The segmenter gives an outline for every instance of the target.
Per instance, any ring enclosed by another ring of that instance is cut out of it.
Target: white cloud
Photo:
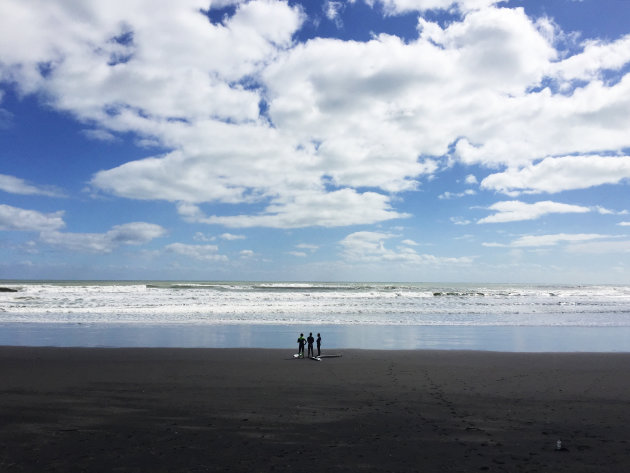
[[[385,241],[393,237],[394,235],[378,232],[361,231],[353,233],[344,238],[340,243],[343,249],[343,256],[346,261],[353,263],[390,263],[431,265],[452,264],[469,264],[473,261],[472,258],[466,257],[452,258],[454,257],[439,257],[427,254],[419,254],[411,248],[407,247],[401,247],[396,251],[389,249],[385,247]]]
[[[370,192],[360,194],[348,188],[327,193],[319,192],[306,192],[296,193],[290,201],[278,199],[267,206],[264,213],[257,215],[221,216],[204,216],[198,213],[194,213],[190,207],[186,206],[189,218],[201,223],[220,224],[230,227],[239,228],[262,226],[277,228],[299,228],[318,225],[332,227],[359,224],[368,224],[390,219],[407,217],[409,214],[401,214],[390,209],[388,196]]]
[[[202,13],[209,3],[197,0],[155,3],[141,0],[82,3],[5,0],[0,4],[0,80],[15,83],[20,92],[45,97],[49,106],[71,113],[94,128],[87,133],[102,140],[131,131],[138,141],[170,150],[97,173],[90,182],[93,188],[125,198],[174,202],[185,219],[234,227],[267,226],[282,228],[368,224],[406,216],[391,208],[397,193],[415,190],[441,168],[441,160],[507,169],[483,180],[483,187],[508,193],[545,192],[617,182],[609,174],[613,161],[604,161],[602,175],[579,180],[582,170],[575,155],[613,154],[630,147],[630,75],[622,73],[630,58],[626,37],[612,42],[585,43],[581,53],[559,60],[551,22],[532,21],[522,8],[495,8],[495,1],[380,0],[387,14],[434,9],[459,9],[460,14],[445,26],[419,18],[417,39],[380,34],[365,42],[322,38],[296,44],[295,35],[305,20],[302,10],[282,1],[254,0],[236,5],[235,13],[217,24]],[[242,215],[206,216],[199,206],[216,202],[268,207],[256,215],[246,206],[233,207]],[[534,179],[548,164],[547,159],[559,160],[556,179]],[[603,70],[616,70],[619,81],[600,81]],[[335,2],[329,16],[339,18]],[[221,0],[215,7],[239,2]],[[588,162],[597,169],[598,158]],[[560,87],[540,87],[548,82]]]
[[[390,15],[398,15],[414,11],[437,10],[450,10],[454,8],[458,8],[463,11],[468,11],[487,7],[501,2],[503,0],[365,0],[368,4],[372,5],[376,3],[382,4],[386,13]]]
[[[596,254],[603,254],[630,253],[630,241],[626,240],[627,241],[614,241],[592,242],[588,242],[570,245],[566,250],[573,253]]]
[[[201,261],[217,261],[219,262],[226,261],[229,259],[224,255],[218,254],[218,247],[215,245],[193,245],[181,243],[172,243],[165,247],[166,251]]]
[[[454,193],[447,191],[443,193],[438,196],[439,199],[447,199],[458,198],[466,196],[475,195],[477,191],[470,189],[468,189],[464,191],[459,193]]]
[[[589,155],[605,149],[616,152],[628,147],[630,140],[625,132],[630,126],[630,116],[625,112],[630,106],[630,75],[625,75],[619,82],[609,85],[597,80],[575,90],[569,95],[559,93],[553,94],[548,87],[539,91],[503,99],[494,98],[488,105],[489,115],[484,118],[483,125],[467,134],[457,142],[455,156],[466,164],[480,164],[492,167],[502,165],[518,169],[545,157],[578,154]]]
[[[241,250],[240,253],[239,252],[241,258],[251,258],[255,255],[254,251],[245,249],[246,250]]]
[[[196,232],[193,236],[193,240],[196,241],[200,241],[205,242],[214,241],[216,240],[216,236],[209,236],[201,232]]]
[[[404,239],[406,240],[401,241],[401,244],[409,246],[416,246],[420,245],[418,243],[414,241],[409,239]]]
[[[562,242],[581,242],[593,240],[611,238],[609,235],[593,234],[568,234],[563,233],[559,234],[539,235],[529,235],[523,236],[513,241],[509,246],[516,247],[531,247],[554,246]]]
[[[213,9],[219,9],[224,8],[228,6],[235,5],[242,3],[243,3],[248,0],[212,0],[210,3],[210,8]]]
[[[491,205],[488,209],[498,212],[497,213],[481,219],[476,223],[498,223],[538,219],[545,215],[555,213],[586,213],[591,211],[591,208],[580,206],[549,201],[543,201],[530,204],[518,201],[502,201]]]
[[[112,227],[112,229],[105,233],[74,233],[54,231],[44,231],[40,234],[40,238],[44,243],[76,251],[84,252],[108,253],[122,245],[139,245],[147,243],[154,239],[164,235],[166,233],[164,228],[158,225],[142,222],[134,222]]]
[[[0,204],[0,230],[9,231],[26,231],[43,232],[54,231],[64,227],[65,223],[63,219],[64,212],[60,211],[46,214],[33,210],[23,209],[3,204]]]
[[[561,233],[557,234],[533,235],[525,235],[518,238],[507,244],[494,242],[483,242],[482,246],[487,247],[534,248],[557,246],[562,243],[567,244],[566,248],[568,251],[583,252],[589,252],[593,253],[598,252],[595,248],[600,248],[602,253],[620,249],[628,246],[628,242],[608,241],[598,241],[614,239],[616,236],[601,234],[572,234]]]
[[[487,247],[493,248],[500,247],[505,247],[510,246],[505,244],[494,242],[482,242],[482,246]]]
[[[619,226],[630,226],[630,222],[629,221],[626,221],[618,223]]]
[[[224,233],[218,236],[210,236],[205,234],[201,232],[196,232],[193,238],[196,241],[208,242],[215,241],[219,238],[228,241],[243,240],[247,238],[243,235],[240,235],[228,233]],[[201,211],[195,206],[185,205],[180,205],[180,214],[185,217],[194,221],[195,217],[204,218],[200,214]]]
[[[591,80],[600,77],[602,71],[607,70],[618,70],[630,61],[630,33],[612,42],[607,43],[601,40],[589,40],[584,44],[584,48],[581,53],[571,56],[553,65],[552,68],[554,74],[563,80]]]
[[[619,211],[608,209],[604,207],[598,205],[592,207],[593,211],[595,211],[603,215],[626,215],[629,213],[627,210],[623,210]]]
[[[478,182],[477,177],[472,174],[468,174],[465,179],[465,183],[472,185],[477,184]]]
[[[318,245],[302,243],[296,245],[296,248],[310,251],[312,254],[320,248],[319,245]]]
[[[30,184],[23,179],[8,175],[0,174],[0,190],[5,192],[23,195],[40,195],[52,197],[62,197],[64,193],[50,186],[46,187],[37,186]]]
[[[482,188],[510,194],[527,193],[555,193],[567,190],[583,189],[604,184],[615,184],[630,177],[630,156],[611,157],[595,155],[588,156],[569,156],[554,158],[547,158],[538,163],[529,165],[519,169],[513,168],[501,173],[492,174],[484,179],[481,184]]]
[[[119,140],[114,134],[106,130],[100,129],[86,129],[81,132],[87,137],[94,140],[106,142],[115,142]]]
[[[330,20],[336,23],[337,27],[341,27],[342,23],[339,17],[345,6],[343,2],[339,1],[334,1],[326,0],[322,8],[326,17]]]
[[[296,257],[305,257],[308,255],[304,252],[296,251],[290,251],[286,253]]]
[[[221,239],[229,241],[240,240],[246,239],[245,235],[240,235],[228,233],[224,233],[219,236]]]
[[[6,0],[0,8],[0,17],[12,19],[4,23],[0,37],[0,53],[8,67],[23,88],[29,90],[44,86],[62,107],[88,118],[104,119],[103,106],[107,104],[123,104],[143,110],[147,115],[178,116],[185,110],[187,114],[216,115],[241,119],[257,111],[256,96],[241,87],[231,87],[221,80],[234,81],[254,72],[261,62],[269,59],[278,48],[290,45],[292,35],[302,22],[300,11],[282,2],[254,1],[238,6],[236,14],[221,24],[212,24],[202,12],[208,6],[208,2],[189,0],[177,2],[161,2],[158,9],[152,2],[115,0],[80,5],[44,3],[32,0],[14,1]],[[53,71],[42,77],[39,65],[49,63]],[[125,42],[115,40],[126,33],[132,40]],[[33,26],[25,31],[24,24]]]
[[[458,225],[468,225],[472,223],[472,221],[468,219],[461,217],[451,217],[450,220],[453,224]]]

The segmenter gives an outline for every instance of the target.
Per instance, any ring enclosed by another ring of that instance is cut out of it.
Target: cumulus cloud
[[[159,225],[143,222],[134,222],[115,226],[106,233],[75,233],[59,231],[66,226],[63,218],[64,212],[60,211],[47,214],[32,210],[18,208],[7,205],[0,204],[0,230],[16,231],[39,232],[39,239],[43,243],[80,252],[87,252],[108,253],[122,245],[142,245],[165,234],[165,229]]]
[[[46,214],[33,210],[23,209],[3,204],[0,204],[0,230],[17,231],[25,231],[44,232],[57,230],[64,227],[65,223],[63,219],[64,212],[60,211]]]
[[[243,235],[233,234],[229,233],[225,232],[227,233],[224,233],[219,236],[221,239],[229,241],[240,240],[246,239],[247,238]]]
[[[348,261],[354,263],[389,263],[412,264],[431,264],[435,265],[448,264],[468,264],[472,263],[473,259],[468,257],[461,257],[457,258],[449,257],[439,257],[427,254],[419,254],[413,249],[408,246],[402,246],[395,250],[389,249],[385,247],[385,241],[395,236],[391,234],[378,232],[361,231],[353,233],[345,237],[340,243],[343,250],[343,257]]]
[[[468,184],[473,185],[478,183],[478,181],[475,175],[471,174],[470,174],[466,176],[465,181]]]
[[[561,203],[550,201],[543,201],[530,204],[519,201],[502,201],[492,205],[487,209],[495,211],[497,213],[481,219],[476,223],[499,223],[537,219],[545,215],[556,213],[586,213],[592,210],[588,207]]]
[[[193,240],[197,241],[201,241],[205,242],[214,241],[216,240],[216,236],[210,236],[205,234],[201,232],[196,232],[193,236]]]
[[[461,197],[475,195],[476,191],[472,189],[468,189],[462,192],[456,193],[455,193],[447,191],[443,193],[438,196],[439,199],[448,199],[459,198]]]
[[[622,131],[630,126],[630,116],[624,112],[630,107],[630,75],[626,75],[612,86],[597,80],[575,90],[569,95],[551,92],[549,87],[536,92],[510,97],[490,104],[499,106],[477,130],[473,130],[457,141],[455,156],[465,164],[479,164],[487,166],[505,166],[513,168],[523,167],[546,157],[579,154],[587,156],[601,150],[619,151],[628,147],[629,140]]]
[[[107,232],[103,233],[76,233],[53,231],[43,231],[40,235],[41,241],[47,244],[68,249],[73,251],[103,253],[109,253],[120,246],[125,245],[139,245],[147,243],[154,239],[164,235],[166,232],[164,228],[158,225],[144,222],[134,222],[115,226]]]
[[[228,241],[241,240],[245,240],[247,236],[235,234],[229,233],[223,233],[217,237],[218,236],[210,236],[205,234],[201,232],[196,232],[193,238],[196,241],[201,241],[205,242],[216,241],[217,238]],[[184,209],[180,209],[184,215],[186,211],[185,207]],[[195,207],[194,208],[195,210],[199,210]],[[190,210],[190,208],[187,209]]]
[[[252,258],[255,254],[256,253],[252,250],[244,249],[246,250],[241,250],[239,253],[240,257],[244,259]]]
[[[256,215],[222,216],[205,216],[197,206],[180,206],[180,213],[185,214],[189,220],[202,223],[219,224],[235,228],[255,227],[260,226],[279,228],[301,228],[311,226],[322,226],[331,227],[373,223],[389,219],[409,217],[408,214],[399,213],[391,210],[388,197],[381,194],[370,192],[360,194],[349,188],[327,193],[321,192],[296,192],[290,200],[278,198],[266,208],[264,213]]]
[[[320,38],[297,44],[295,34],[305,21],[303,9],[283,1],[265,0],[212,2],[213,6],[235,5],[234,13],[212,22],[206,13],[208,2],[188,0],[155,4],[144,0],[76,3],[5,0],[0,3],[0,18],[8,19],[0,29],[0,80],[14,84],[20,93],[42,96],[51,107],[68,112],[93,127],[87,135],[104,140],[129,131],[142,142],[160,146],[165,152],[96,173],[90,183],[94,189],[124,198],[173,201],[184,219],[233,227],[266,226],[280,228],[369,224],[407,216],[393,208],[396,194],[416,190],[447,162],[490,167],[500,171],[484,179],[481,188],[509,193],[550,192],[618,182],[611,175],[626,175],[625,157],[607,158],[630,146],[630,75],[623,73],[630,59],[628,38],[584,43],[578,53],[564,57],[555,47],[550,23],[529,18],[522,8],[503,8],[494,0],[375,0],[388,15],[435,9],[459,10],[445,26],[419,17],[416,39],[377,33],[367,42]],[[238,204],[238,215],[206,216],[201,206],[215,203]],[[555,181],[533,178],[554,165],[559,171]],[[340,5],[329,1],[329,17],[337,19]],[[603,80],[608,71],[616,71],[615,80]],[[601,170],[577,181],[589,169]]]
[[[583,189],[604,184],[615,184],[630,177],[630,156],[607,156],[591,155],[589,156],[570,156],[544,159],[538,163],[529,165],[519,169],[509,169],[504,172],[493,174],[485,178],[481,183],[481,188],[493,190],[512,195],[523,193],[556,193],[567,190]]]
[[[337,25],[338,28],[342,28],[343,24],[340,18],[340,15],[346,5],[340,1],[336,1],[326,0],[322,8],[326,17]]]
[[[619,70],[630,61],[630,35],[626,35],[614,41],[607,43],[601,40],[588,40],[584,45],[582,52],[569,57],[560,62],[553,65],[552,68],[554,75],[564,80],[590,80],[601,77],[602,71],[611,70]]]
[[[456,8],[465,11],[478,9],[494,5],[501,2],[501,0],[365,0],[369,5],[381,4],[387,14],[392,15],[398,15],[414,11],[437,10],[449,10]]]
[[[33,185],[22,179],[17,177],[3,174],[0,174],[0,190],[5,192],[23,195],[40,195],[52,197],[61,197],[64,195],[61,191],[50,186],[46,187]]]
[[[196,260],[205,261],[212,261],[223,262],[228,260],[227,256],[218,253],[218,247],[215,245],[195,245],[180,243],[172,243],[165,247],[166,251],[191,258]]]

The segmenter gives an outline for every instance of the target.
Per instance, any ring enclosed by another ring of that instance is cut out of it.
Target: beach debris
[[[569,450],[565,447],[563,445],[561,440],[557,440],[556,445],[555,451],[558,452],[568,452]]]

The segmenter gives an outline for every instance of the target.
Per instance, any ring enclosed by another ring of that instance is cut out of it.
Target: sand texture
[[[212,349],[76,349],[0,347],[0,472],[199,472],[226,471],[259,472],[277,471],[506,472],[630,472],[630,354],[535,354],[441,351],[337,351],[344,356],[317,361],[292,359],[293,350]]]

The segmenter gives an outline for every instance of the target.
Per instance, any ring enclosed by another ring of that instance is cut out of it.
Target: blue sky
[[[630,283],[630,25],[630,2],[618,0],[494,1],[490,0],[218,1],[178,1],[118,0],[107,2],[4,0],[0,6],[0,279],[54,279],[341,280],[471,282]]]

